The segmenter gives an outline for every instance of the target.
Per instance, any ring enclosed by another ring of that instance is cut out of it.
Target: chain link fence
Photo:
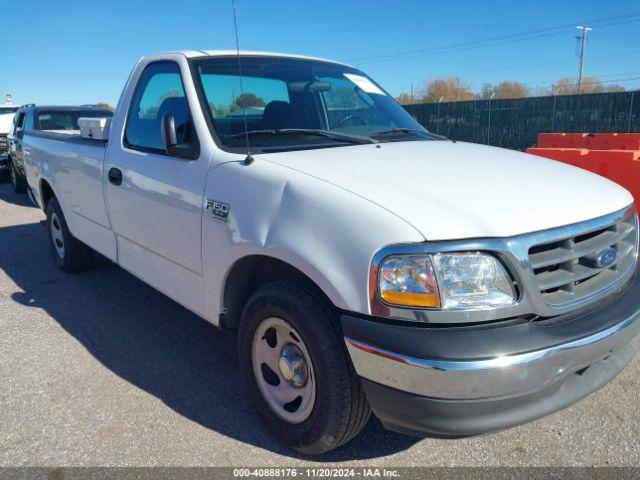
[[[468,101],[405,105],[405,109],[429,130],[455,140],[485,144],[512,149],[523,150],[536,144],[539,132],[580,132],[593,133],[616,132],[620,133],[633,132],[640,132],[640,91],[622,92],[574,95],[564,95],[515,99],[484,99]]]

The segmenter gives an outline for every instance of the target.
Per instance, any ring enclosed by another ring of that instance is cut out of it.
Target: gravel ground
[[[0,184],[0,439],[0,466],[288,466],[292,465],[415,466],[640,466],[640,410],[638,406],[640,359],[636,358],[610,385],[568,409],[538,421],[500,433],[460,440],[416,439],[385,431],[374,418],[355,441],[321,458],[307,459],[283,448],[267,434],[248,405],[238,374],[234,337],[220,333],[215,328],[109,262],[101,260],[93,271],[75,275],[62,274],[53,264],[41,211],[31,207],[26,196],[14,194],[7,183]]]

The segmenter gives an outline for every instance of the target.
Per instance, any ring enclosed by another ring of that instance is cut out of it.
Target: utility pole
[[[488,100],[489,109],[488,114],[488,119],[487,138],[486,143],[488,146],[490,141],[491,123],[491,108],[492,104],[491,103],[495,95],[495,92],[492,92],[492,93]]]
[[[585,26],[577,26],[576,28],[582,31],[581,35],[575,38],[581,39],[581,49],[579,59],[578,79],[577,88],[577,92],[580,96],[582,87],[583,69],[584,57],[585,53],[587,34],[588,31],[592,30],[592,28]]]

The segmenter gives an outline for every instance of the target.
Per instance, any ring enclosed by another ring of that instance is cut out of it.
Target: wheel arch
[[[43,178],[44,179],[40,179],[39,186],[39,193],[41,202],[41,206],[44,211],[46,211],[47,205],[51,198],[57,198],[53,189],[50,184],[47,180]]]
[[[278,258],[262,254],[250,254],[236,260],[231,266],[225,278],[222,291],[222,312],[220,320],[220,328],[231,330],[236,330],[245,305],[253,293],[261,286],[267,283],[280,280],[286,280],[304,282],[309,285],[320,295],[336,309],[336,303],[324,289],[320,287],[320,283],[326,283],[326,279],[313,278],[294,265]]]

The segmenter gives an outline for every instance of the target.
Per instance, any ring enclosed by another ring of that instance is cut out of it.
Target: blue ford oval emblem
[[[606,268],[610,266],[615,262],[617,257],[617,253],[616,249],[612,248],[607,248],[597,254],[596,263],[598,267],[602,268]]]

